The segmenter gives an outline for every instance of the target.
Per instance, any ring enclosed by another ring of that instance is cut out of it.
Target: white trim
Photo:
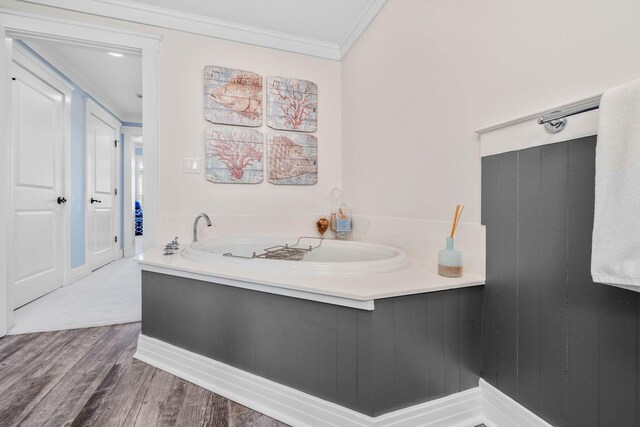
[[[505,122],[476,131],[480,136],[480,148],[482,157],[544,145],[566,141],[588,136],[596,135],[598,131],[599,110],[594,110],[569,117],[566,128],[558,133],[549,133],[544,126],[538,124],[537,119],[542,116],[558,110],[563,110],[581,104],[598,100],[602,95],[598,95],[563,105],[541,112]]]
[[[506,121],[501,123],[476,130],[476,134],[480,134],[491,132],[499,129],[508,127],[535,119],[556,111],[568,109],[577,105],[589,103],[601,100],[602,94],[598,95],[592,96],[573,102],[567,103],[532,114]]]
[[[310,292],[301,291],[293,289],[238,280],[214,276],[186,271],[182,269],[176,269],[141,263],[140,266],[142,271],[146,271],[196,280],[246,289],[273,294],[314,301],[335,305],[348,307],[370,311],[374,310],[374,300],[359,300]]]
[[[178,377],[288,424],[298,426],[327,426],[416,427],[420,426],[443,427],[469,427],[483,423],[488,427],[552,427],[550,424],[480,378],[479,387],[375,417],[371,417],[217,361],[141,334],[138,339],[137,349],[134,358],[170,373]]]
[[[477,425],[483,421],[480,388],[477,388],[376,417],[371,417],[236,368],[144,335],[139,335],[135,358],[269,416],[291,425],[320,427],[325,426],[369,426],[373,427],[392,426],[414,427],[423,426],[456,427]]]
[[[566,128],[561,132],[554,134],[547,132],[544,127],[537,123],[537,119],[533,119],[527,122],[520,123],[483,134],[480,137],[480,148],[482,157],[539,146],[567,141],[588,136],[596,135],[598,131],[599,110],[595,110],[570,117]]]
[[[123,257],[131,257],[135,255],[135,179],[135,152],[136,144],[132,138],[143,135],[143,129],[139,127],[122,126],[121,130],[123,137],[124,156],[123,160],[124,182],[122,190],[124,204],[123,207],[123,216],[122,220],[124,225],[123,246]]]
[[[28,2],[133,22],[229,40],[335,60],[340,60],[340,46],[334,43],[256,27],[170,9],[138,3],[115,0],[23,0]]]
[[[482,393],[484,418],[484,424],[488,427],[516,426],[525,427],[554,427],[547,422],[482,379],[480,379],[479,386]]]
[[[386,4],[387,0],[375,0],[362,14],[353,27],[346,36],[340,45],[340,58],[344,57],[355,43],[366,30],[382,8]]]
[[[12,41],[6,37],[6,31],[4,25],[0,21],[0,39],[4,43],[0,48],[0,137],[0,194],[0,199],[5,200],[11,200],[11,173],[12,109],[11,71],[12,63]],[[11,264],[7,258],[12,252],[8,246],[10,241],[10,223],[12,206],[8,203],[1,203],[0,208],[0,337],[6,335],[9,329],[13,324],[13,311],[9,303],[9,296],[10,290],[9,281]]]

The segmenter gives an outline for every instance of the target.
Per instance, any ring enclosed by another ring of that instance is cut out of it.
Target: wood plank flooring
[[[284,427],[284,424],[151,366],[133,359],[140,330],[139,322],[103,327],[7,336],[0,340],[0,425],[7,426],[228,426]]]

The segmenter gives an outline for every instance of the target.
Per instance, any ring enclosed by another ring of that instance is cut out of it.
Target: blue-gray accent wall
[[[596,136],[486,157],[482,161],[482,221],[487,227],[487,276],[483,299],[482,344],[482,378],[554,426],[599,427],[628,427],[640,425],[640,293],[592,282],[590,271],[594,202]]]

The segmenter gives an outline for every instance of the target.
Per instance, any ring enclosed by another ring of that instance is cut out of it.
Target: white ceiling
[[[25,43],[80,87],[87,92],[116,115],[120,120],[127,122],[141,122],[142,116],[142,100],[135,95],[142,93],[142,64],[141,57],[134,54],[126,53],[121,57],[110,56],[107,51],[93,48],[50,41],[25,41]]]
[[[25,1],[152,25],[301,53],[339,60],[366,29],[387,0],[22,0]]]

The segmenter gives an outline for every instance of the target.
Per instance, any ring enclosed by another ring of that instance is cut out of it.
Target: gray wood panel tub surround
[[[555,426],[606,427],[640,426],[640,293],[593,283],[590,274],[591,240],[593,222],[596,136],[571,141],[486,157],[482,161],[482,222],[487,228],[487,277],[483,295],[482,356],[482,378]]]
[[[375,416],[478,386],[480,367],[480,334],[482,287],[475,287],[377,300],[372,312],[150,272],[142,271],[142,333],[146,335],[338,404],[370,416]]]

